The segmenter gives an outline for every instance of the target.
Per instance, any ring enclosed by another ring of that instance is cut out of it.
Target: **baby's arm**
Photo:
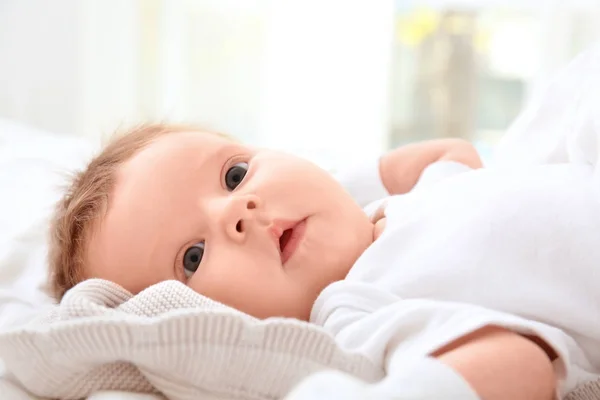
[[[414,143],[403,146],[389,152],[381,158],[379,166],[382,183],[390,194],[403,194],[409,192],[414,187],[425,168],[431,164],[440,161],[451,161],[458,162],[474,169],[483,167],[481,158],[472,144],[466,140],[455,138],[448,138]]]
[[[368,384],[348,375],[333,371],[324,371],[311,376],[295,389],[285,400],[328,400],[336,398],[343,398],[349,400],[362,400],[368,398],[385,400],[432,399],[491,400],[555,400],[556,381],[550,360],[544,351],[531,341],[517,334],[500,328],[486,327],[447,346],[434,354],[438,361],[430,358],[408,360],[399,371],[396,367],[382,380],[374,384]]]
[[[403,194],[411,190],[419,180],[425,168],[438,161],[452,161],[463,164],[472,169],[480,168],[482,164],[479,155],[473,146],[467,141],[460,139],[441,139],[409,144],[390,151],[374,160],[357,160],[356,164],[335,172],[334,175],[338,181],[350,194],[362,208],[374,202],[390,195]]]
[[[532,341],[518,334],[500,328],[486,327],[438,351],[434,355],[443,363],[449,366],[463,377],[476,392],[481,399],[490,400],[551,400],[555,398],[556,379],[550,359],[543,349]]]

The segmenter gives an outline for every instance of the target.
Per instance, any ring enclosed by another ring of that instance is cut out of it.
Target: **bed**
[[[97,148],[98,144],[89,140],[67,135],[55,135],[0,118],[0,328],[12,326],[31,317],[38,310],[51,304],[43,290],[45,282],[45,235],[49,211],[59,195],[64,172],[82,165]],[[579,96],[578,89],[591,86],[584,78],[596,74],[600,65],[600,48],[591,51],[579,59],[554,82],[543,97],[530,105],[512,127],[491,162],[534,163],[542,161],[552,161],[561,155],[555,151],[561,144],[561,132],[570,129],[589,129],[588,123],[572,113],[570,105],[586,100]],[[3,399],[18,400],[34,400],[39,399],[14,385],[5,377],[3,368],[0,363],[0,393]],[[114,391],[94,393],[87,400],[157,400],[161,397]],[[583,400],[600,399],[600,381],[582,386],[569,396],[568,400]],[[600,130],[600,124],[597,113],[600,102],[596,96],[586,101],[593,105],[590,123]]]

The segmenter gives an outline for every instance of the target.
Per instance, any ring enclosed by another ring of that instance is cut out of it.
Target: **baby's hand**
[[[377,209],[370,219],[374,226],[373,237],[373,241],[377,240],[385,229],[386,222],[385,209],[387,205],[387,202],[383,202]]]
[[[405,145],[392,150],[381,157],[379,166],[381,181],[390,195],[409,193],[415,187],[425,169],[430,165],[439,161],[453,161],[474,169],[482,168],[482,161],[475,147],[468,141],[456,138],[447,138],[424,141]]]

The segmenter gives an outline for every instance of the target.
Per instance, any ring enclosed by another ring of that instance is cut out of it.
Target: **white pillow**
[[[26,320],[39,304],[48,304],[49,300],[40,289],[46,280],[47,272],[46,254],[47,250],[46,242],[47,220],[54,204],[58,200],[68,172],[83,165],[97,147],[91,141],[66,135],[55,135],[9,121],[0,119],[0,201],[0,327]]]

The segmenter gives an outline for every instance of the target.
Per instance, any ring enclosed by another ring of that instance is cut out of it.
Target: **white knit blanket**
[[[0,334],[0,356],[16,381],[38,396],[65,399],[77,399],[88,396],[99,390],[124,390],[149,393],[162,393],[170,399],[280,399],[301,380],[314,372],[329,368],[342,370],[367,381],[376,381],[384,375],[382,369],[360,356],[342,351],[328,334],[316,326],[291,319],[258,320],[203,297],[179,282],[167,281],[157,284],[134,296],[113,283],[100,280],[91,280],[79,284],[67,294],[61,304],[24,326]]]
[[[89,396],[102,390],[122,390],[144,393],[160,393],[173,400],[194,399],[281,399],[304,378],[315,372],[329,368],[341,370],[371,383],[383,377],[383,370],[359,355],[346,353],[338,347],[329,335],[316,326],[291,319],[258,320],[201,296],[179,282],[167,281],[157,284],[134,296],[115,284],[101,280],[90,280],[80,284],[68,293],[61,304],[24,326],[0,334],[0,354],[15,381],[37,396],[64,399],[77,399]],[[600,381],[579,387],[567,400],[600,400]]]

